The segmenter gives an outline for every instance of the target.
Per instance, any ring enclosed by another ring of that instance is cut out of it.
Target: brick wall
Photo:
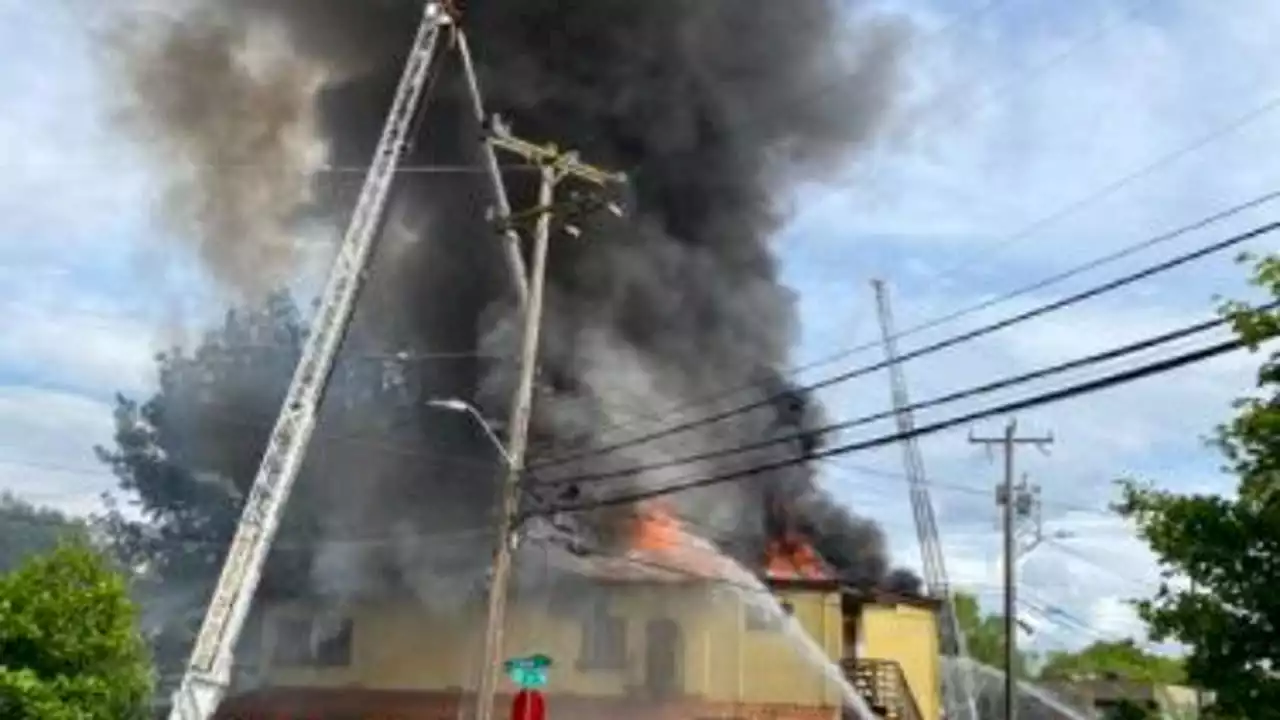
[[[279,689],[253,693],[226,700],[218,713],[217,720],[458,720],[472,701],[460,692],[410,692],[350,690],[300,690]],[[717,703],[691,698],[659,702],[638,700],[602,699],[556,695],[548,698],[548,720],[769,720],[837,720],[837,708],[794,705]],[[497,703],[499,720],[506,720],[512,697],[504,695]]]

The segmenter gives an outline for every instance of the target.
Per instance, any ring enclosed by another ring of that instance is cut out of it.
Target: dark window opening
[[[618,670],[626,667],[627,649],[626,622],[624,618],[610,614],[606,603],[597,603],[588,613],[582,624],[582,639],[578,662],[579,668],[585,670]]]
[[[276,622],[275,645],[272,656],[273,663],[281,666],[304,667],[344,667],[350,665],[351,661],[354,628],[352,620],[344,619],[336,623],[328,622],[323,623],[311,618],[284,618]]]

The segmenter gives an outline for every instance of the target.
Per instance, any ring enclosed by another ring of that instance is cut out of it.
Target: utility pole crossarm
[[[427,5],[355,209],[331,269],[312,326],[254,480],[195,643],[188,667],[173,698],[170,720],[207,720],[214,715],[230,683],[234,648],[239,639],[268,554],[315,427],[318,410],[352,316],[382,222],[394,178],[422,104],[441,29],[452,21],[436,2]]]
[[[491,142],[497,147],[519,156],[530,163],[554,167],[561,176],[572,176],[602,187],[612,184],[619,184],[626,181],[626,174],[619,172],[612,172],[581,162],[576,152],[567,152],[560,150],[555,144],[538,144],[514,136],[500,118],[494,117],[492,125]]]

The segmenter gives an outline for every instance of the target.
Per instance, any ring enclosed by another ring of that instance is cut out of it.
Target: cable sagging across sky
[[[1241,339],[1232,339],[1158,361],[1142,365],[1090,381],[996,405],[920,426],[909,432],[900,432],[835,447],[803,457],[753,466],[745,469],[692,479],[664,487],[585,502],[556,505],[531,512],[525,515],[545,515],[586,511],[606,507],[627,505],[676,493],[744,479],[774,470],[896,443],[910,437],[926,436],[995,416],[1005,415],[1089,394],[1192,365],[1250,346],[1252,342]]]
[[[1180,328],[1108,350],[963,389],[909,405],[906,410],[912,412],[929,409],[978,396],[1130,355],[1226,325],[1231,321],[1229,317],[1220,317]],[[560,485],[631,476],[646,472],[744,453],[786,443],[795,443],[820,435],[826,435],[893,417],[895,410],[886,410],[838,422],[803,432],[798,432],[753,443],[604,472],[538,481],[539,486]],[[1268,310],[1280,307],[1280,303],[1271,303],[1260,309]]]
[[[898,357],[897,362],[905,362],[969,342],[1021,323],[1049,314],[1244,243],[1280,229],[1280,221],[1272,221],[1169,259],[1054,301],[904,353]],[[776,394],[699,418],[679,423],[628,439],[530,464],[529,470],[539,470],[644,444],[702,426],[722,421],[769,405],[784,398]],[[890,361],[881,361],[873,364],[859,367],[795,389],[792,393],[810,393],[889,367]]]

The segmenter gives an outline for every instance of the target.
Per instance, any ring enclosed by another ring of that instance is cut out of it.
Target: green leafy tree
[[[1161,564],[1163,580],[1155,596],[1136,604],[1156,639],[1171,639],[1190,647],[1185,669],[1191,683],[1214,692],[1213,714],[1221,718],[1280,718],[1280,552],[1280,385],[1280,367],[1275,350],[1265,356],[1257,373],[1255,392],[1235,403],[1236,417],[1218,428],[1213,441],[1226,458],[1226,468],[1239,479],[1233,495],[1181,494],[1157,489],[1150,484],[1124,480],[1118,510],[1133,521]],[[1262,304],[1231,302],[1222,308],[1237,333],[1256,353],[1261,343],[1280,332],[1280,312],[1265,305],[1280,298],[1280,257],[1243,258],[1254,263],[1253,283],[1268,296]]]
[[[969,656],[976,661],[994,668],[1001,669],[1005,668],[1005,637],[1003,616],[995,614],[983,615],[976,597],[958,592],[955,597],[956,618],[965,637]],[[1029,675],[1030,658],[1025,652],[1018,652],[1015,659],[1016,674],[1021,678]]]
[[[123,396],[116,398],[114,447],[96,450],[119,480],[119,496],[109,498],[112,510],[100,521],[113,550],[123,564],[137,571],[137,592],[147,610],[147,630],[163,680],[170,681],[181,671],[237,523],[243,503],[302,347],[305,331],[294,303],[286,295],[275,295],[260,308],[227,313],[224,321],[191,352],[178,348],[157,357],[158,390],[144,403]],[[125,514],[118,507],[123,501],[142,512]]]
[[[26,561],[21,567],[0,577],[0,716],[8,720],[140,720],[147,715],[152,672],[145,645],[137,629],[135,607],[129,596],[125,577],[113,569],[103,556],[83,543],[71,543]]]
[[[1054,652],[1049,654],[1039,673],[1040,678],[1051,680],[1069,680],[1085,678],[1112,677],[1123,680],[1169,685],[1185,683],[1185,672],[1180,659],[1161,656],[1145,652],[1131,640],[1115,641],[1098,641],[1077,652]]]
[[[0,573],[12,570],[29,557],[53,550],[64,539],[71,537],[83,537],[86,531],[83,523],[53,509],[39,507],[23,501],[7,493],[0,493]]]
[[[101,526],[122,563],[138,572],[139,595],[148,614],[147,629],[163,680],[170,683],[182,669],[302,349],[308,331],[297,306],[287,294],[275,294],[257,307],[232,312],[193,349],[177,349],[158,357],[158,388],[145,403],[121,396],[116,403],[114,447],[98,449],[98,454],[119,479],[119,494]],[[380,421],[401,399],[402,386],[386,382],[385,365],[375,362],[341,361],[330,386],[318,438],[340,426],[343,434],[386,438],[386,427],[336,416],[360,407],[377,408]],[[279,534],[280,545],[303,549],[318,530],[310,492],[317,466],[305,462]],[[293,588],[306,581],[309,558],[303,550],[273,552],[263,579],[263,589]],[[367,467],[334,467],[337,461],[327,456],[322,470],[357,477],[367,473]],[[141,511],[142,519],[118,509],[125,502]],[[359,346],[359,337],[352,337],[347,346]]]

